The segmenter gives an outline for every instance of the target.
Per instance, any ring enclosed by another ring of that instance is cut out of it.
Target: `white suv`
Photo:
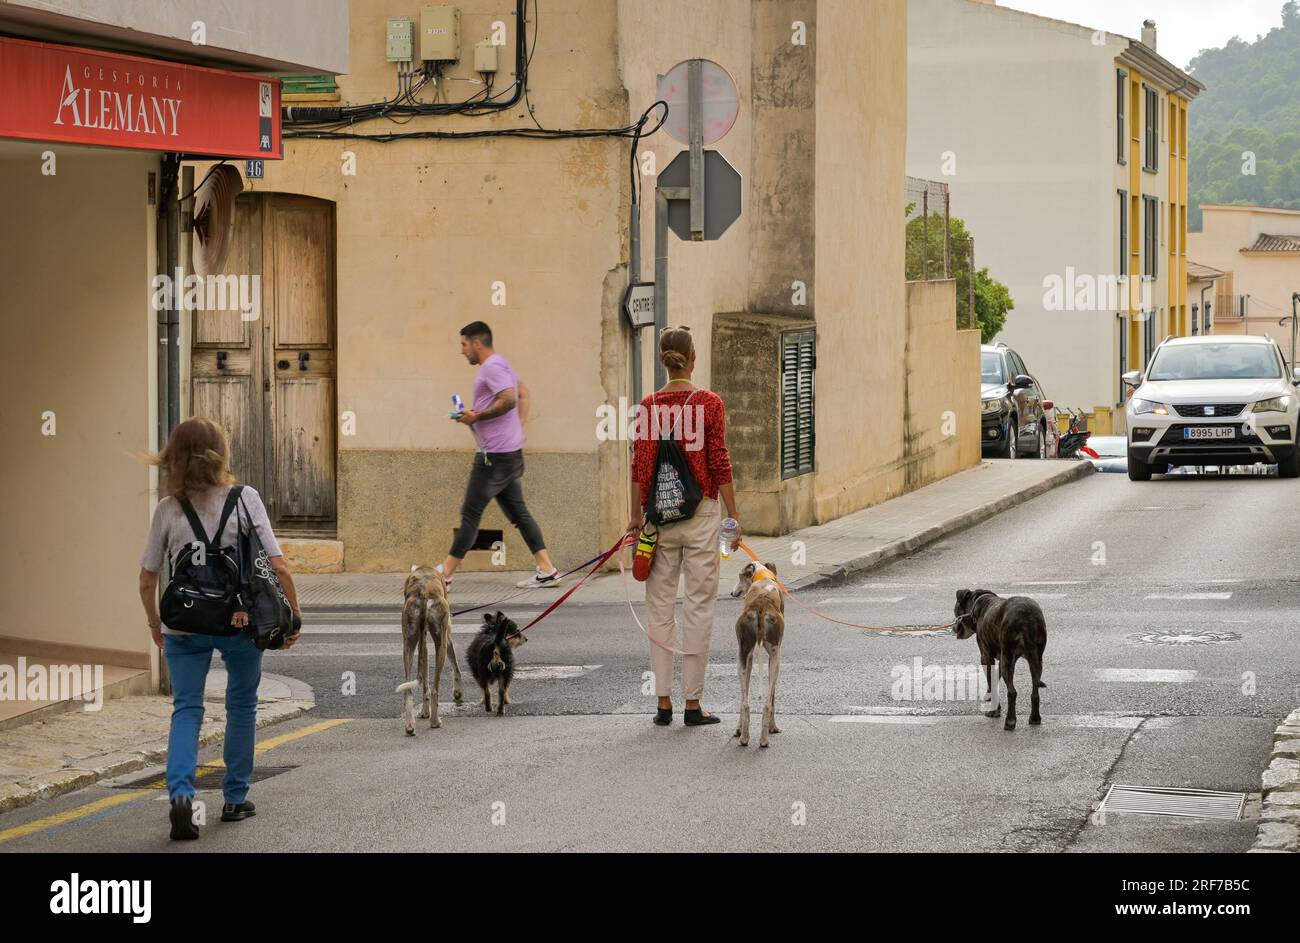
[[[1164,472],[1166,466],[1193,465],[1277,464],[1279,477],[1300,477],[1300,462],[1296,442],[1300,371],[1289,372],[1277,344],[1267,337],[1203,335],[1168,339],[1155,350],[1145,376],[1135,371],[1124,375],[1124,382],[1136,388],[1126,406],[1129,479],[1136,481],[1150,480],[1153,470]]]

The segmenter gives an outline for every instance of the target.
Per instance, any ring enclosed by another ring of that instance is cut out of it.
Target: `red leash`
[[[624,533],[613,546],[598,558],[584,576],[543,611],[522,628],[510,634],[508,638],[519,636],[545,618],[562,604],[577,590],[615,553],[622,549],[630,538],[630,534]]]

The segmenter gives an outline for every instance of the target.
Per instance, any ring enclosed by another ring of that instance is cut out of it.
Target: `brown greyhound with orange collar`
[[[777,569],[771,564],[750,563],[741,572],[731,596],[744,598],[744,605],[736,623],[736,633],[739,646],[738,665],[741,693],[740,717],[735,735],[741,746],[748,746],[750,729],[749,687],[756,648],[761,643],[768,656],[767,678],[768,690],[763,713],[759,747],[768,747],[768,735],[781,732],[775,722],[775,697],[784,629],[784,598],[775,578]]]

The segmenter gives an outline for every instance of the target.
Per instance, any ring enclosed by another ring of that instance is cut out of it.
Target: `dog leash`
[[[625,533],[619,537],[615,544],[602,554],[587,562],[592,564],[587,573],[578,581],[525,626],[510,634],[507,638],[513,638],[521,635],[541,621],[561,605],[591,577],[613,554],[621,549],[627,544],[630,534]]]
[[[772,579],[785,596],[807,611],[827,621],[837,624],[869,631],[886,632],[913,632],[932,631],[952,628],[959,620],[955,619],[943,625],[927,625],[883,627],[850,622],[829,616],[807,603],[801,601],[773,574]],[[760,566],[764,565],[758,556],[742,541],[738,541],[737,546],[747,554],[754,563]]]
[[[493,608],[522,595],[536,591],[543,587],[539,586],[525,587],[512,592],[494,601],[461,609],[452,610],[453,617],[477,611],[482,609]],[[572,568],[557,575],[556,580],[563,579],[596,562],[608,558],[608,554],[604,557],[598,555]]]
[[[642,632],[652,644],[670,653],[679,655],[698,654],[696,653],[688,653],[658,640],[652,635],[638,617],[632,600],[631,589],[627,579],[624,555],[619,553],[619,567],[627,604],[632,617]],[[634,546],[637,538],[630,530],[626,538],[627,545]],[[676,604],[674,599],[674,609]]]

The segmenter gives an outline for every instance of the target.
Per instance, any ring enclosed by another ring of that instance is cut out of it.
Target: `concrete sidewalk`
[[[159,695],[136,695],[104,701],[100,711],[70,710],[0,732],[0,813],[43,799],[67,793],[95,782],[165,762],[171,710],[171,698]],[[300,715],[316,705],[311,687],[293,679],[262,673],[257,712],[258,728]],[[200,747],[222,741],[225,721],[224,696],[226,673],[218,658],[210,670],[205,691],[205,715],[200,734]]]
[[[795,589],[844,581],[859,572],[881,565],[1061,485],[1094,472],[1091,463],[1079,461],[988,460],[971,469],[899,497],[826,524],[809,527],[781,537],[749,537],[745,541],[761,559],[775,564],[785,585]],[[405,572],[391,573],[302,574],[294,578],[309,623],[311,608],[400,608]],[[544,608],[578,576],[554,588],[517,589],[515,585],[527,572],[457,573],[452,592],[452,609],[492,602],[507,596],[512,609]],[[616,567],[596,574],[565,605],[622,603],[627,598],[624,584]],[[727,594],[748,558],[739,550],[723,561],[719,595]],[[631,586],[634,599],[644,598],[640,586]],[[569,567],[580,561],[559,561],[558,565]],[[592,548],[592,556],[604,549]]]

